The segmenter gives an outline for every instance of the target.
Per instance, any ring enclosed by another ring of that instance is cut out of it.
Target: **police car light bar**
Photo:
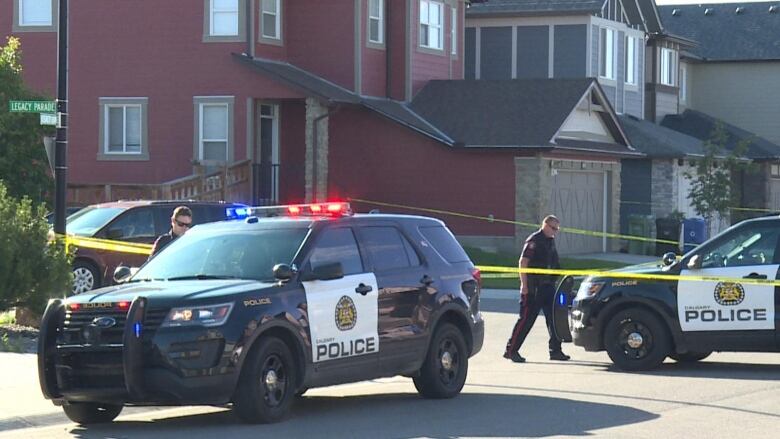
[[[348,202],[329,202],[325,203],[298,204],[292,205],[269,206],[251,207],[247,208],[247,214],[250,216],[267,217],[274,216],[340,216],[351,215],[352,211]]]

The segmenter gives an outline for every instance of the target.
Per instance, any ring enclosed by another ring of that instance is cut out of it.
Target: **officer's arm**
[[[161,242],[162,236],[159,236],[155,241],[151,252],[149,256],[149,260],[150,259],[158,252],[159,252],[161,246]]]
[[[528,294],[528,275],[524,272],[520,272],[521,286],[521,294]],[[530,259],[526,257],[521,257],[519,264],[521,269],[528,268]]]

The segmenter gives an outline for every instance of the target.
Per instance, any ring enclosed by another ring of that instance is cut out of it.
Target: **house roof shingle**
[[[696,138],[648,121],[625,115],[618,116],[623,128],[632,145],[639,151],[645,154],[650,158],[683,158],[693,156],[704,156],[703,142]]]
[[[680,115],[666,115],[660,124],[663,126],[703,141],[709,140],[717,125],[722,124],[727,133],[726,150],[733,151],[741,141],[749,141],[745,155],[746,158],[757,160],[770,160],[780,158],[780,146],[754,134],[698,111],[687,109]]]
[[[480,2],[473,2],[466,12],[467,17],[483,17],[505,15],[536,15],[569,14],[588,14],[600,11],[606,0],[489,0]]]
[[[658,8],[665,30],[697,42],[698,46],[688,50],[694,57],[709,61],[737,61],[780,60],[780,1],[762,2],[659,6]],[[774,12],[769,11],[774,5]]]

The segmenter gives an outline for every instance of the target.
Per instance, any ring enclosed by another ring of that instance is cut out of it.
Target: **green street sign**
[[[9,108],[10,112],[40,113],[56,113],[57,110],[55,101],[9,101]]]

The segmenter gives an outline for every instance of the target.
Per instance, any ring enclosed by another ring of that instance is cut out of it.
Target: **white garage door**
[[[606,172],[567,171],[558,170],[556,175],[552,176],[551,213],[559,217],[564,228],[568,227],[593,231],[606,232],[606,207],[605,202]],[[602,237],[595,237],[563,232],[555,239],[559,254],[571,254],[601,252],[606,251],[606,240]]]

